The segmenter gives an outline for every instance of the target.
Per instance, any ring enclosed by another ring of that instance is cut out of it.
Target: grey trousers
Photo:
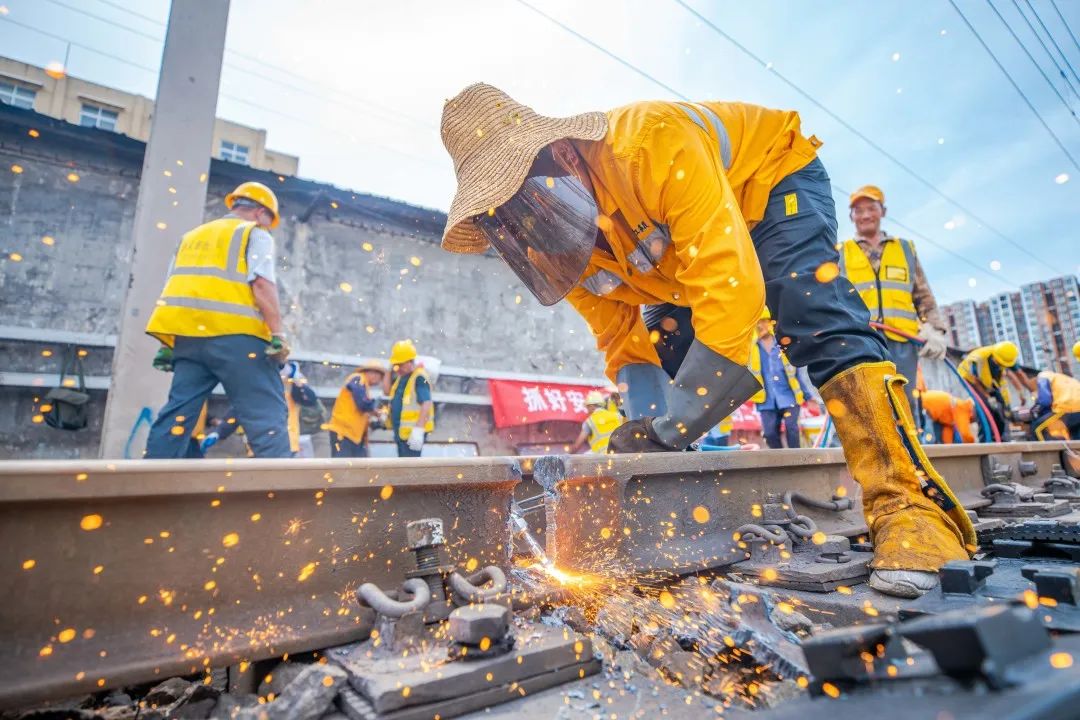
[[[287,458],[292,456],[287,426],[287,410],[282,382],[277,365],[265,355],[266,341],[251,335],[228,335],[208,338],[177,337],[173,351],[174,359],[173,378],[167,402],[161,409],[149,432],[145,457],[151,459],[182,458],[188,455],[190,438],[205,402],[218,383],[222,384],[255,457]]]

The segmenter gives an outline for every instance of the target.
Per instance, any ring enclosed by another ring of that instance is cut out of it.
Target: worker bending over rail
[[[386,370],[378,365],[368,364],[357,368],[348,376],[335,401],[327,427],[330,433],[331,449],[332,457],[369,457],[369,432],[371,415],[376,412],[377,404],[371,393],[372,389],[381,387]]]
[[[958,367],[959,374],[977,393],[987,407],[1001,439],[1006,442],[1009,438],[1008,415],[1011,405],[1011,398],[1007,380],[1015,383],[1019,382],[1015,375],[1010,376],[1010,369],[1016,366],[1019,356],[1019,350],[1015,344],[1009,341],[1002,341],[995,344],[972,349],[962,360]],[[984,430],[980,427],[979,442],[992,442],[992,438],[984,436]]]
[[[1057,439],[1074,440],[1080,439],[1080,380],[1064,374],[1050,371],[1041,371],[1033,382],[1021,376],[1026,387],[1036,393],[1033,407],[1020,409],[1016,413],[1017,420],[1028,427],[1028,438],[1041,441]]]
[[[835,215],[828,175],[817,156],[818,140],[802,136],[798,113],[738,103],[639,102],[612,110],[559,118],[542,116],[492,86],[476,83],[445,104],[440,131],[454,163],[458,184],[441,245],[451,252],[482,253],[491,245],[544,306],[566,297],[587,321],[607,362],[607,375],[620,385],[631,420],[611,434],[610,450],[623,453],[683,450],[761,388],[746,366],[758,319],[767,301],[777,321],[776,334],[792,365],[804,365],[827,404],[844,447],[852,475],[862,485],[864,509],[875,547],[871,585],[884,592],[911,597],[931,589],[944,562],[966,559],[976,542],[971,523],[920,447],[903,386],[881,337],[869,327],[870,314],[849,281],[839,275]],[[642,319],[641,305],[667,303],[691,309],[694,338],[670,383]]]
[[[947,444],[975,442],[971,427],[974,420],[974,401],[969,398],[958,398],[945,391],[933,390],[922,390],[919,396],[924,414],[931,421],[935,442]]]
[[[279,224],[278,200],[271,190],[258,182],[245,182],[224,198],[230,214],[199,226],[184,235],[170,267],[165,286],[145,330],[164,344],[154,361],[155,368],[170,367],[174,373],[168,399],[149,431],[145,458],[182,458],[189,451],[189,440],[204,403],[216,385],[221,382],[256,457],[290,457],[292,453],[287,428],[287,410],[278,369],[290,353],[283,330],[276,289],[274,240],[268,231]]]

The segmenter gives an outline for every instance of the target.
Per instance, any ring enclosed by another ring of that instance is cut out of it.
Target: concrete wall
[[[394,340],[412,337],[422,354],[438,357],[447,366],[592,378],[602,376],[603,366],[586,325],[569,306],[541,307],[495,255],[457,256],[438,249],[443,213],[214,160],[211,168],[206,218],[223,214],[223,196],[242,180],[255,179],[273,186],[282,202],[282,224],[277,230],[279,285],[287,325],[295,347],[311,353],[386,357]],[[114,133],[73,126],[26,111],[0,106],[0,325],[106,335],[115,334],[130,261],[130,235],[144,144]],[[32,425],[34,389],[0,389],[0,419],[0,456],[68,457],[96,453],[98,415],[92,414],[92,428],[75,434]],[[478,440],[483,454],[511,454],[517,445],[572,441],[578,428],[568,422],[494,432],[490,406],[448,406],[441,409],[437,439]],[[47,346],[0,353],[0,373],[57,371],[37,354]],[[446,377],[437,389],[446,392],[485,393],[484,381]],[[309,368],[315,384],[337,385],[345,378],[346,368],[316,366]],[[185,228],[169,228],[156,252],[172,254]],[[104,363],[96,375],[108,375],[111,349],[91,349]]]
[[[17,84],[35,91],[34,109],[39,113],[77,125],[80,121],[81,106],[84,102],[116,112],[118,116],[115,132],[145,142],[149,139],[154,103],[151,99],[66,75],[51,77],[43,68],[0,56],[0,80]],[[221,141],[226,140],[249,148],[249,166],[285,175],[295,175],[298,171],[299,158],[266,148],[267,134],[265,130],[250,127],[218,118],[215,123],[212,147],[208,151],[215,157],[220,157]]]

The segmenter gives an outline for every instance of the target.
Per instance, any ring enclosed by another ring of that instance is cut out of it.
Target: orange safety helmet
[[[269,228],[273,229],[278,226],[280,220],[278,199],[273,191],[265,185],[259,182],[249,181],[240,184],[230,193],[225,198],[225,205],[231,210],[236,199],[243,198],[259,204],[271,212],[273,218]]]

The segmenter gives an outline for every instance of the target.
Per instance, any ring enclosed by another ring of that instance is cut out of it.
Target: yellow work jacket
[[[566,297],[587,322],[606,358],[606,374],[614,381],[618,370],[629,363],[661,364],[639,312],[639,305],[665,302],[692,308],[695,337],[707,347],[744,366],[764,302],[764,282],[749,230],[763,217],[770,192],[781,180],[814,160],[819,141],[801,135],[799,114],[738,103],[681,103],[648,100],[609,111],[607,136],[601,141],[572,141],[585,160],[599,208],[598,224],[612,252],[595,249],[580,283]]]
[[[762,370],[762,356],[766,351],[759,341],[754,341],[750,350],[748,368],[762,387],[751,399],[752,402],[760,404],[765,402],[767,397]],[[785,354],[781,352],[781,359],[787,379],[788,384],[793,393],[797,405],[803,405],[805,397],[797,377],[797,370],[786,358]]]
[[[1004,368],[1000,368],[1000,373],[996,378],[991,369],[993,346],[983,346],[970,351],[963,359],[958,368],[961,377],[970,384],[980,387],[987,393],[997,388],[1006,404],[1011,403],[1010,394],[1005,376]]]
[[[1069,440],[1069,433],[1068,429],[1061,420],[1064,415],[1072,413],[1080,412],[1080,381],[1064,374],[1047,371],[1039,372],[1039,378],[1045,378],[1049,380],[1052,403],[1050,410],[1052,414],[1043,421],[1034,430],[1035,436],[1040,440],[1044,440],[1054,437]]]
[[[247,248],[250,234],[257,224],[232,217],[225,217],[199,226],[184,235],[159,300],[147,324],[146,332],[172,348],[175,336],[208,337],[238,334],[252,335],[270,341],[271,334],[256,305],[253,292],[248,281]]]
[[[434,389],[430,384],[430,379],[422,368],[417,368],[408,376],[402,398],[402,407],[396,434],[402,440],[407,440],[420,416],[421,407],[416,398],[415,388],[417,377],[422,375],[428,382],[434,394]],[[433,406],[429,417],[424,426],[425,433],[429,433],[434,429],[435,421],[435,411]],[[395,396],[397,388],[402,379],[399,375],[394,381],[391,387],[390,394],[391,401]],[[393,420],[391,415],[390,424],[393,430]]]
[[[863,248],[852,238],[844,242],[840,256],[840,272],[850,280],[870,311],[872,320],[888,325],[912,335],[918,334],[919,320],[913,300],[915,250],[911,241],[888,236],[882,243],[882,253],[878,271],[875,272]],[[908,342],[903,336],[886,331],[886,337],[893,341]]]
[[[617,412],[607,408],[602,408],[592,412],[585,422],[588,433],[588,440],[591,452],[601,454],[607,453],[609,439],[612,432],[620,426],[624,421],[621,415]]]
[[[371,389],[362,372],[353,372],[348,376],[335,401],[327,428],[341,437],[345,437],[355,444],[362,444],[367,434],[369,423],[369,415],[358,408],[348,386],[354,379],[358,379],[365,388]]]

